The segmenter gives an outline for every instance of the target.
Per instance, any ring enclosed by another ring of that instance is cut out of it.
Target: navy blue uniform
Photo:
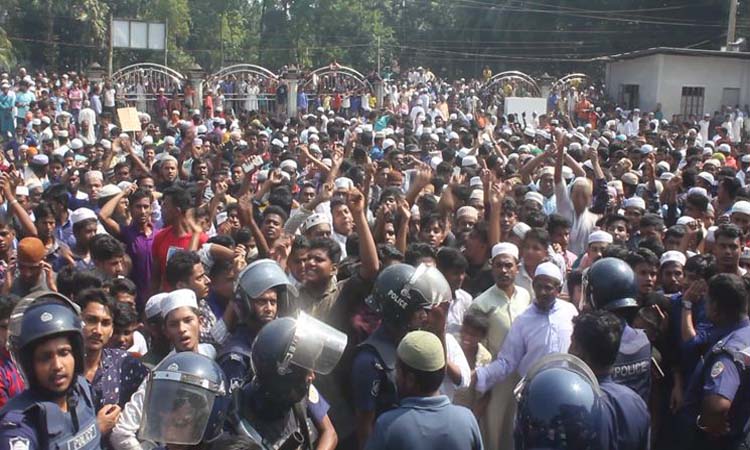
[[[601,434],[601,449],[618,450],[644,450],[649,448],[650,428],[650,418],[647,406],[643,399],[631,389],[615,382],[609,377],[599,377],[600,387],[603,393],[602,427]]]
[[[396,346],[388,339],[382,325],[366,340],[359,347],[359,351],[354,358],[352,370],[353,399],[355,409],[364,412],[375,412],[376,417],[385,411],[395,408],[398,402],[395,378],[396,352]]]
[[[651,344],[646,335],[642,330],[637,330],[625,324],[621,338],[621,342],[617,357],[612,368],[612,380],[616,383],[624,385],[634,390],[644,401],[648,403],[650,395],[651,381]]]
[[[82,376],[78,376],[72,389],[70,406],[75,404],[75,414],[63,412],[57,404],[50,401],[34,389],[28,389],[10,400],[0,412],[0,448],[12,450],[97,450],[101,448],[101,438],[97,424],[93,399],[87,382]]]
[[[230,393],[251,380],[252,376],[250,357],[252,344],[256,334],[248,325],[240,325],[233,332],[222,348],[216,359],[216,361],[225,373],[230,387]]]
[[[695,448],[711,448],[712,450],[735,449],[744,437],[743,430],[750,417],[750,322],[746,319],[736,325],[732,331],[716,343],[704,357],[704,361],[696,369],[688,387],[685,408],[687,412],[686,420],[692,423],[696,436],[691,441]],[[703,398],[710,395],[718,395],[732,402],[729,412],[729,433],[719,438],[712,438],[694,427],[700,410]]]

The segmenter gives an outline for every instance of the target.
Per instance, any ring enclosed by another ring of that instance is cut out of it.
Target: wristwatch
[[[691,310],[693,305],[692,303],[686,300],[682,300],[682,308],[686,310]]]

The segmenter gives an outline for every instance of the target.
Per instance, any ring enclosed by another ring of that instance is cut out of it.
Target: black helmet
[[[382,314],[384,321],[396,327],[404,326],[415,311],[431,307],[435,305],[452,299],[452,293],[449,285],[440,271],[433,267],[422,264],[416,268],[406,264],[393,264],[382,271],[378,276],[374,284],[373,293],[367,300],[368,305]]]
[[[211,442],[221,435],[231,399],[224,373],[217,363],[203,355],[193,352],[179,352],[166,357],[149,376],[143,404],[143,413],[139,433],[139,439],[172,444],[194,445],[203,442]]]
[[[63,335],[67,336],[70,340],[75,360],[75,375],[83,374],[84,362],[84,353],[82,329],[83,325],[80,316],[80,308],[64,296],[58,293],[45,291],[32,294],[22,299],[14,308],[11,314],[9,322],[8,347],[12,357],[25,381],[29,384],[37,383],[34,373],[32,359],[35,346],[40,342],[54,336]]]
[[[300,311],[298,319],[287,317],[277,319],[265,325],[255,338],[251,351],[251,364],[254,376],[255,391],[271,402],[276,402],[279,406],[288,407],[304,398],[310,388],[307,380],[309,371],[325,374],[330,373],[338,362],[346,346],[347,335]]]
[[[235,283],[235,295],[239,301],[238,303],[244,316],[248,318],[252,317],[252,300],[258,297],[270,289],[276,289],[278,296],[277,302],[278,306],[278,317],[296,314],[292,299],[298,292],[277,262],[270,259],[261,259],[250,264],[240,272]]]
[[[596,378],[584,362],[574,356],[566,354],[551,354],[542,358],[527,374],[518,385],[515,391],[518,402],[514,433],[515,449],[522,450],[541,448],[548,449],[565,449],[592,450],[600,448],[599,441],[599,433],[602,410],[601,392]]]
[[[637,285],[634,272],[625,261],[609,257],[600,259],[593,264],[583,275],[583,294],[585,301],[595,309],[602,309],[612,311],[624,308],[639,307],[636,300],[637,290]]]

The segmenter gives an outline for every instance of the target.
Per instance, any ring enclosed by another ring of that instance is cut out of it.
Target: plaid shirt
[[[23,380],[15,364],[11,359],[10,355],[6,349],[0,350],[0,409],[8,402],[8,400],[23,391],[25,387]]]

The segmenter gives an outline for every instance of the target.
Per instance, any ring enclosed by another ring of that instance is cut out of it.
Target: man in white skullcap
[[[662,292],[667,295],[675,294],[681,292],[684,275],[684,269],[687,259],[684,253],[675,250],[671,250],[663,253],[660,258],[659,277],[659,282]]]
[[[613,237],[608,231],[598,230],[590,234],[587,241],[587,248],[586,252],[580,260],[578,265],[574,264],[579,269],[584,269],[591,266],[596,261],[602,257],[604,252],[609,245],[613,243]]]
[[[200,314],[195,293],[189,289],[178,289],[169,293],[158,302],[164,331],[175,352],[196,352],[212,359],[216,356],[216,349],[209,344],[199,344],[200,324]],[[143,404],[146,386],[146,379],[125,405],[110,435],[110,444],[117,450],[137,450],[142,447],[137,435],[143,413]]]
[[[568,349],[573,328],[572,319],[579,314],[577,309],[570,303],[558,299],[563,283],[563,275],[558,266],[550,262],[545,262],[536,267],[533,282],[533,287],[535,296],[534,303],[525,310],[512,324],[505,340],[494,361],[488,365],[476,369],[473,379],[475,389],[480,392],[486,392],[495,386],[519,375],[524,377],[532,365],[545,355],[552,353],[565,353]]]
[[[527,308],[531,301],[530,294],[527,290],[515,285],[515,279],[518,272],[519,249],[516,245],[506,242],[501,242],[492,247],[490,264],[495,284],[475,299],[471,308],[489,316],[489,326],[486,339],[483,343],[493,356],[498,354],[515,319]],[[515,404],[513,390],[520,377],[512,374],[503,382],[497,383],[492,387],[486,413],[480,420],[485,447],[489,449],[513,448],[513,430],[515,411]]]

